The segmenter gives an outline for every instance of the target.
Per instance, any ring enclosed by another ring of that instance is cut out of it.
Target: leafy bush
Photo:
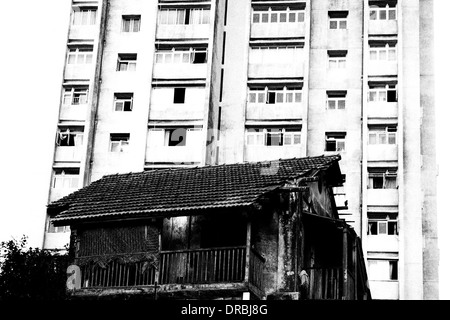
[[[65,284],[67,279],[66,272],[69,259],[67,254],[60,254],[54,251],[36,248],[31,248],[26,249],[27,243],[27,237],[23,236],[20,241],[12,240],[0,243],[0,300],[13,300],[22,299],[45,300],[60,300],[66,298]]]

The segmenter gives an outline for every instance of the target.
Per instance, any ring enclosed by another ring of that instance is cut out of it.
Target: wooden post
[[[248,283],[249,282],[250,264],[250,260],[251,240],[251,224],[250,219],[247,223],[247,231],[246,250],[246,254],[245,275],[244,282]]]
[[[347,300],[348,299],[347,294],[348,296],[348,273],[347,275],[348,269],[348,232],[346,227],[344,227],[343,230],[343,258],[343,265],[342,263],[343,271],[343,300]]]
[[[352,239],[352,244],[353,242],[352,248],[353,248],[352,252],[353,256],[354,272],[354,299],[357,300],[358,300],[358,273],[359,269],[358,268],[357,249],[356,239]]]
[[[156,287],[158,283],[161,283],[160,278],[159,280],[160,274],[160,269],[161,269],[163,265],[163,260],[162,262],[163,256],[161,255],[162,249],[162,236],[163,220],[162,220],[160,225],[158,225],[158,247],[159,259],[157,267],[155,271],[155,275],[154,282]],[[155,298],[156,296],[156,290],[155,292]]]

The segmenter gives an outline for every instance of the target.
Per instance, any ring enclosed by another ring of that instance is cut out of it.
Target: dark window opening
[[[190,23],[190,16],[191,10],[185,10],[185,19],[184,23],[187,25],[191,24]]]
[[[372,178],[373,180],[373,189],[383,189],[384,187],[384,181],[383,177],[374,177]]]
[[[275,104],[276,100],[276,93],[274,92],[268,92],[268,96],[267,101],[268,104]]]
[[[201,64],[206,63],[207,53],[205,52],[195,52],[193,62],[195,64]]]
[[[174,91],[174,103],[177,104],[184,104],[185,102],[185,98],[186,88],[175,88]]]
[[[387,102],[397,102],[397,92],[394,90],[388,90],[387,95]]]
[[[326,141],[326,151],[336,151],[336,141]]]
[[[283,135],[282,130],[278,130],[274,129],[275,130],[272,130],[267,133],[266,144],[268,146],[283,146]]]
[[[398,235],[397,222],[395,221],[391,222],[388,222],[388,235]]]
[[[372,235],[377,235],[378,233],[378,227],[377,223],[371,222],[369,222],[369,234]]]
[[[57,146],[67,146],[72,147],[77,146],[81,146],[83,142],[83,130],[82,128],[76,129],[64,127],[61,127],[58,129],[56,142]]]
[[[391,261],[389,262],[390,270],[390,280],[398,280],[398,261]]]

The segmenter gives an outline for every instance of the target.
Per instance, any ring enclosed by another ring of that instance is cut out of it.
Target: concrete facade
[[[158,168],[220,164],[341,153],[340,167],[346,179],[345,187],[335,191],[337,199],[342,199],[340,214],[361,237],[373,299],[438,299],[438,270],[435,135],[434,128],[433,15],[433,0],[342,0],[264,1],[238,0],[212,1],[74,0],[71,24],[69,28],[67,62],[63,78],[58,133],[83,134],[77,145],[56,145],[53,165],[54,173],[48,201],[53,201],[108,174],[140,171]],[[50,228],[46,230],[44,247],[61,248],[70,239],[67,228]],[[92,63],[69,63],[72,48],[91,51]],[[127,111],[118,108],[116,103],[122,96],[131,97],[132,109]],[[86,101],[74,100],[82,88],[88,88]],[[140,25],[130,33],[129,25],[137,20]],[[67,89],[72,90],[71,103],[67,103]]]

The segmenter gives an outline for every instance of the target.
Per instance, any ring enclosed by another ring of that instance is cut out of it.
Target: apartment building
[[[135,172],[164,168],[266,161],[299,157],[340,154],[342,158],[340,164],[346,184],[334,190],[341,215],[361,238],[373,299],[436,299],[438,295],[438,260],[436,213],[436,176],[432,52],[433,32],[432,0],[271,0],[196,0],[184,1],[162,0],[73,0],[67,44],[66,64],[61,89],[61,101],[49,202],[54,201],[109,174]],[[43,246],[50,248],[62,248],[69,240],[69,227],[54,227],[48,222]]]

